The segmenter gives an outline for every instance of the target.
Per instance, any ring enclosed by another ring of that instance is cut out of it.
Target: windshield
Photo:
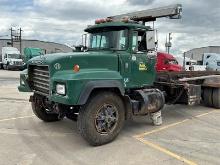
[[[96,33],[91,33],[90,36],[90,40],[89,49],[106,49],[113,50],[111,49],[118,50],[123,50],[127,49],[127,37],[128,31],[126,30],[118,30],[114,31],[108,31]]]
[[[166,60],[165,63],[166,64],[173,64],[178,65],[178,62],[174,59],[170,60]]]
[[[174,59],[172,60],[171,61],[170,59],[169,64],[173,64],[178,65],[178,62]]]
[[[20,59],[20,54],[8,54],[8,58],[16,59]]]

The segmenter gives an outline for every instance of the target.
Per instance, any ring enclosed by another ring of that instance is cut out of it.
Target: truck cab
[[[21,69],[23,65],[23,62],[21,58],[21,55],[17,48],[11,47],[2,47],[2,62],[1,64],[4,69]]]
[[[185,57],[180,56],[176,56],[176,60],[178,61],[178,64],[182,66],[185,71],[204,71],[206,70],[206,66],[202,65],[198,65],[196,60],[193,60],[187,57],[183,58]]]
[[[220,54],[214,53],[204,53],[203,58],[203,65],[206,66],[207,70],[212,71],[220,71]]]
[[[182,69],[181,65],[179,65],[176,59],[170,54],[169,54],[162,52],[157,52],[157,61],[156,68],[157,72],[164,71],[181,71]]]

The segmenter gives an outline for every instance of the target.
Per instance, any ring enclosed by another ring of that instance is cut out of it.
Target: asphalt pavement
[[[50,164],[56,165],[60,164],[87,165],[122,165],[126,164],[131,165],[171,165],[188,164],[192,165],[197,164],[211,165],[220,164],[220,110],[209,108],[202,106],[189,106],[183,105],[167,106],[162,110],[163,120],[163,126],[153,126],[150,121],[148,116],[142,117],[137,117],[132,121],[126,121],[124,128],[116,140],[109,144],[97,147],[90,146],[79,134],[76,127],[76,123],[67,119],[58,122],[48,123],[43,122],[33,115],[30,104],[28,100],[31,93],[19,93],[17,89],[19,82],[19,71],[6,71],[0,70],[0,163],[2,165],[24,165],[39,164],[43,165]]]

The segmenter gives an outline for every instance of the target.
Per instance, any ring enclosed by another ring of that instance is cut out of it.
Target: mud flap
[[[188,105],[195,105],[200,104],[201,98],[201,85],[199,85],[189,84],[188,88],[187,89],[187,96],[188,100],[186,101],[188,101]]]

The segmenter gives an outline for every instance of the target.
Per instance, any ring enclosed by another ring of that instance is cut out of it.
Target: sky
[[[8,38],[4,36],[9,34],[9,28],[14,27],[15,29],[20,28],[23,30],[22,35],[23,39],[34,39],[46,41],[50,41],[70,45],[76,45],[81,44],[81,36],[84,32],[82,31],[89,25],[93,25],[96,18],[104,18],[108,16],[141,10],[164,6],[178,3],[183,5],[182,19],[178,20],[172,20],[165,18],[158,19],[155,23],[155,27],[158,32],[158,41],[159,45],[158,49],[161,51],[165,51],[165,47],[166,37],[170,31],[172,34],[172,43],[171,52],[175,55],[180,55],[184,52],[194,48],[209,46],[220,46],[220,0],[171,0],[167,1],[163,0],[113,0],[109,1],[99,0],[9,0],[0,0],[0,38]]]

